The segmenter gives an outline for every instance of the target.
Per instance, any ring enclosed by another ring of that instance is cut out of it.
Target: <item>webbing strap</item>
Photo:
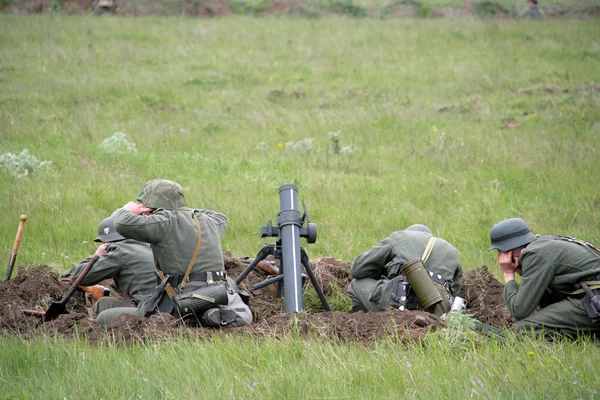
[[[173,298],[176,294],[176,293],[169,283],[166,283],[165,287],[165,291],[170,298],[173,299]],[[158,268],[158,264],[156,258],[154,259],[155,263],[156,272],[159,277],[161,282],[165,279],[165,276],[163,272]]]
[[[426,262],[430,256],[437,238],[435,237],[431,237],[428,242],[426,246],[425,250],[421,258],[422,262],[425,263],[427,263]]]
[[[600,289],[600,281],[588,281],[584,282],[581,282],[587,284],[590,290]],[[569,292],[568,295],[576,295],[584,293],[586,291],[582,288],[580,289],[578,289],[572,292]]]
[[[590,243],[576,238],[575,237],[565,236],[558,236],[559,240],[567,241],[573,243],[575,243],[588,248],[590,249],[597,254],[600,255],[600,251],[597,247]]]
[[[180,285],[180,291],[182,291],[186,284],[189,279],[190,274],[200,248],[201,240],[201,228],[200,223],[198,218],[194,213],[193,217],[197,226],[198,234],[197,242],[191,259],[182,281]]]

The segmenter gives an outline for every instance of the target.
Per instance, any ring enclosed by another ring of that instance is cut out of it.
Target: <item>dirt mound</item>
[[[470,306],[466,311],[477,319],[495,326],[501,327],[505,326],[509,327],[514,323],[514,319],[506,309],[503,298],[503,285],[489,272],[488,267],[484,267],[472,270],[466,271],[463,276],[463,285],[461,289],[461,297],[465,298]]]
[[[430,330],[434,330],[444,325],[440,319],[428,313],[421,311],[406,311],[402,312],[392,311],[377,313],[350,313],[339,311],[297,314],[289,313],[279,314],[258,322],[254,328],[254,333],[258,336],[280,335],[292,332],[304,337],[311,336],[342,342],[354,341],[364,343],[368,343],[385,337],[403,340],[407,339],[418,340]]]
[[[29,265],[19,267],[16,275],[11,280],[0,282],[0,333],[26,333],[36,328],[37,324],[37,319],[23,314],[22,310],[26,309],[39,311],[45,310],[55,301],[60,301],[68,289],[70,285],[59,282],[57,273],[47,266],[43,265]],[[77,313],[86,312],[85,299],[83,292],[76,292],[67,305],[68,313]]]
[[[423,311],[388,311],[380,313],[350,313],[344,310],[323,311],[320,303],[305,302],[305,312],[300,314],[286,313],[283,299],[275,297],[276,289],[274,285],[252,291],[252,286],[265,280],[267,275],[257,268],[249,273],[240,284],[240,289],[251,293],[251,305],[255,322],[251,327],[220,330],[189,328],[169,314],[154,315],[149,318],[141,318],[130,315],[123,315],[106,327],[89,318],[83,292],[77,291],[67,305],[68,313],[48,322],[39,325],[40,317],[25,315],[23,309],[43,311],[54,301],[60,300],[69,288],[68,284],[59,282],[57,273],[45,265],[19,266],[17,275],[10,281],[0,282],[0,334],[27,337],[42,335],[67,339],[83,334],[90,343],[107,342],[122,344],[152,340],[163,341],[177,335],[183,335],[206,339],[216,335],[251,335],[258,338],[283,335],[288,333],[297,334],[303,337],[316,337],[335,341],[368,343],[385,337],[401,341],[419,339],[429,331],[438,329],[443,326],[442,320]],[[484,268],[465,272],[463,294],[470,304],[469,312],[479,319],[497,326],[504,326],[512,324],[512,319],[504,307],[502,296],[502,285]],[[350,265],[330,257],[322,257],[310,261],[317,280],[328,298],[338,298],[345,295],[350,279]],[[249,263],[225,253],[225,268],[229,276],[236,277],[245,270]],[[272,267],[279,268],[279,260],[268,257],[268,261]],[[112,287],[115,294],[113,281],[104,281],[103,285]],[[305,284],[310,287],[308,278]]]

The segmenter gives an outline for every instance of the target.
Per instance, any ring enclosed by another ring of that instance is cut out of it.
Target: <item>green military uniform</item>
[[[519,259],[522,270],[522,282],[520,286],[515,280],[508,281],[504,289],[504,298],[507,308],[517,321],[517,331],[530,330],[541,332],[542,328],[566,332],[573,331],[600,331],[600,322],[593,322],[588,315],[581,296],[565,296],[564,294],[574,290],[574,285],[580,282],[592,280],[600,273],[600,255],[588,247],[551,236],[542,236],[534,239],[522,252]],[[544,306],[540,310],[535,311],[538,306]]]
[[[138,304],[152,294],[156,285],[156,276],[152,252],[148,244],[132,240],[124,240],[109,244],[106,248],[106,254],[102,255],[82,280],[81,285],[88,286],[97,284],[103,280],[112,278],[119,290],[124,296],[123,300],[110,297],[105,297],[98,300],[94,306],[94,312],[97,317],[97,321],[103,324],[107,324],[113,320],[118,318],[124,305],[129,304],[130,312],[134,312]],[[71,279],[75,280],[90,260],[89,256],[71,270]]]
[[[350,272],[353,278],[348,289],[348,293],[354,310],[383,311],[389,308],[391,302],[393,279],[388,279],[386,265],[390,262],[404,264],[421,258],[432,235],[429,233],[420,231],[402,230],[393,233],[377,245],[356,257],[351,266]],[[444,240],[437,238],[431,254],[426,263],[427,269],[435,274],[439,274],[447,283],[455,296],[459,296],[462,282],[462,270],[457,249]]]
[[[173,182],[162,180],[154,180],[147,183],[138,198],[145,206],[164,205],[165,199],[171,209],[158,208],[149,215],[136,215],[125,209],[118,209],[112,214],[116,229],[122,236],[149,243],[156,258],[159,268],[163,273],[174,276],[184,276],[194,252],[198,237],[197,227],[193,215],[195,214],[199,220],[201,229],[201,241],[200,248],[191,270],[192,274],[213,271],[224,271],[224,263],[221,244],[228,222],[227,218],[222,214],[208,210],[186,208],[182,190],[180,196],[172,197],[170,189],[173,185],[180,186]],[[236,313],[235,320],[227,326],[238,326],[249,325],[252,321],[252,314],[248,306],[244,303],[239,295],[237,285],[229,276],[227,280],[230,288],[228,308]],[[184,288],[183,293],[191,292],[208,284],[205,280],[190,280]]]

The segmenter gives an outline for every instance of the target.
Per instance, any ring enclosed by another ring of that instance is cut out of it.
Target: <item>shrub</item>
[[[111,137],[107,138],[100,144],[100,148],[103,153],[114,154],[137,154],[137,149],[135,143],[129,142],[126,138],[125,133],[121,132],[115,132]]]
[[[474,9],[474,15],[481,18],[490,18],[498,14],[509,14],[509,10],[505,8],[502,4],[496,3],[498,2],[487,0],[478,2]]]
[[[29,154],[28,149],[24,149],[18,156],[12,153],[7,153],[0,156],[0,166],[8,170],[11,175],[19,179],[32,175],[34,171],[41,168],[46,169],[50,168],[53,162],[49,161],[40,161],[33,155]]]

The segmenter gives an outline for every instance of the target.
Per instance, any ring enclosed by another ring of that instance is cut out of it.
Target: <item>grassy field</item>
[[[225,212],[231,221],[223,245],[236,256],[253,256],[264,244],[258,229],[279,212],[278,186],[295,183],[319,231],[317,243],[305,246],[311,257],[326,255],[348,262],[392,232],[414,223],[425,223],[460,250],[464,269],[487,265],[500,277],[494,253],[487,250],[491,225],[512,216],[525,218],[535,233],[572,235],[600,244],[600,40],[600,25],[595,21],[533,21],[321,20],[227,18],[222,20],[94,18],[54,16],[0,16],[0,254],[8,261],[21,213],[28,216],[17,264],[44,263],[64,271],[93,251],[97,224],[116,208],[133,199],[147,180],[164,177],[182,183],[190,206]],[[384,344],[368,350],[352,346],[284,341],[225,340],[215,343],[178,342],[129,348],[87,348],[84,343],[30,342],[3,337],[0,359],[1,392],[20,398],[77,398],[95,386],[99,398],[143,398],[198,397],[208,392],[213,397],[388,397],[431,398],[434,394],[448,397],[597,398],[599,348],[585,342],[557,344],[520,340],[505,344],[488,342],[458,351],[446,341],[421,347],[398,348]],[[167,367],[193,353],[179,370]],[[50,161],[52,165],[36,168],[35,161]],[[26,176],[19,166],[30,167]]]

